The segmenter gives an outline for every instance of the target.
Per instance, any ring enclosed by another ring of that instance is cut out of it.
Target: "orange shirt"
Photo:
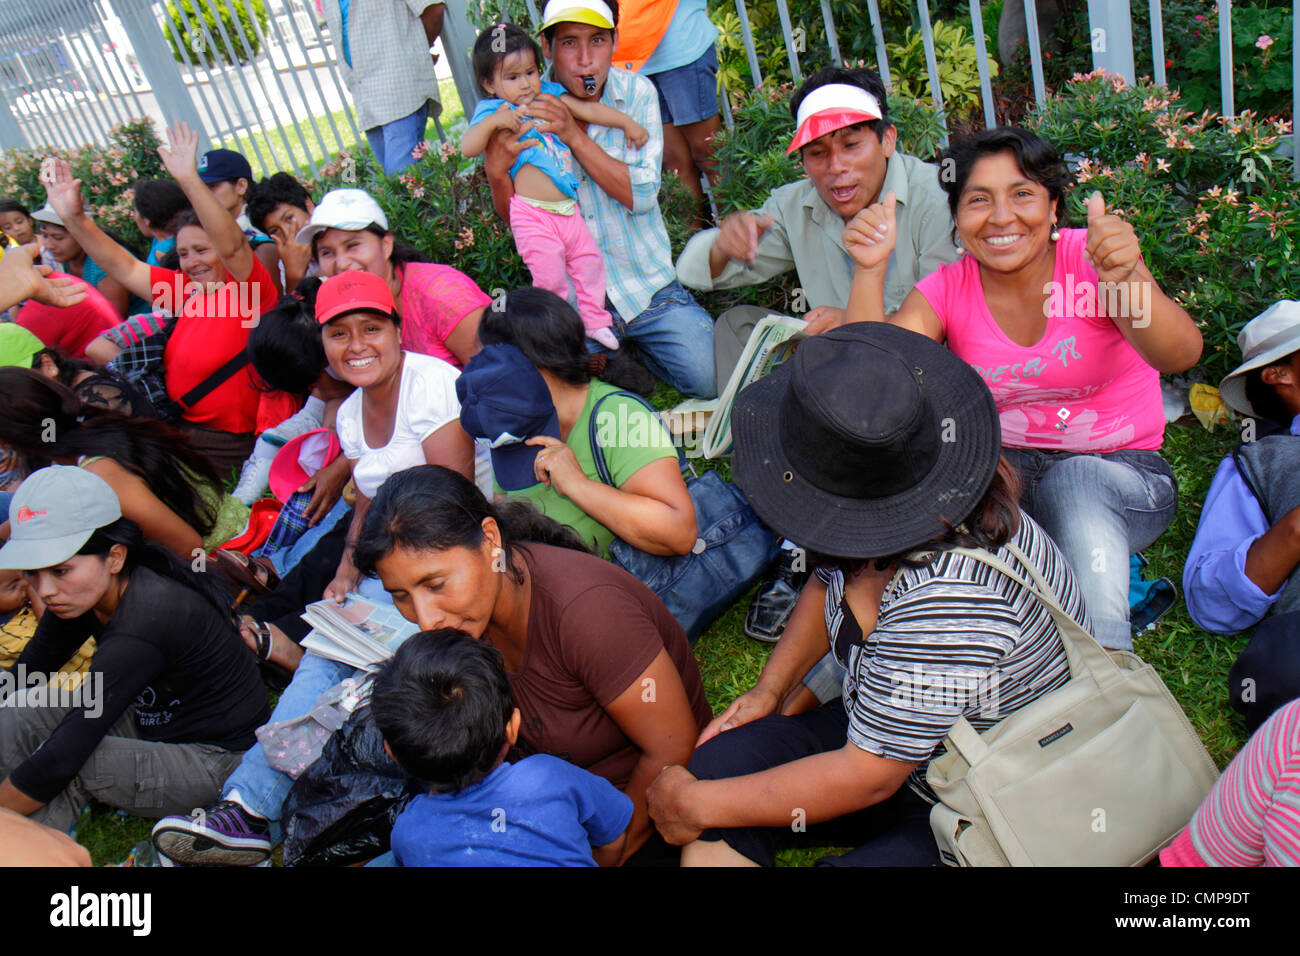
[[[618,28],[618,44],[611,59],[614,66],[638,72],[654,52],[668,29],[676,9],[678,0],[623,0],[619,5]]]

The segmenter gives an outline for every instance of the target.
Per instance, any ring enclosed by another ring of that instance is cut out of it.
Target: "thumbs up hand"
[[[884,195],[883,200],[858,212],[849,223],[843,234],[843,244],[860,269],[884,268],[897,242],[896,205],[896,196],[892,191]]]
[[[1102,281],[1117,283],[1129,280],[1142,264],[1140,248],[1136,234],[1132,226],[1117,216],[1106,213],[1105,201],[1099,192],[1094,192],[1086,202],[1087,220],[1086,253],[1096,269]]]

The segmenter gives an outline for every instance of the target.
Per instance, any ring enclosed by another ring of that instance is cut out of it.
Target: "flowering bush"
[[[1300,298],[1300,275],[1294,266],[1300,247],[1300,184],[1291,182],[1292,162],[1275,152],[1281,136],[1292,131],[1289,120],[1264,120],[1248,111],[1227,120],[1207,110],[1194,114],[1183,107],[1177,93],[1143,82],[1132,88],[1119,78],[1098,72],[1077,76],[1028,123],[1071,160],[1078,185],[1070,199],[1076,223],[1082,223],[1085,198],[1096,190],[1135,227],[1149,268],[1166,293],[1176,298],[1199,323],[1206,341],[1202,365],[1207,379],[1215,382],[1240,360],[1234,340],[1243,324],[1280,298]]]
[[[70,151],[51,148],[42,151],[18,149],[6,150],[0,160],[0,198],[17,200],[33,210],[45,204],[46,192],[39,180],[40,163],[48,156],[67,160],[82,185],[82,192],[90,214],[100,225],[114,232],[130,245],[139,246],[145,243],[133,219],[133,199],[131,187],[138,179],[165,176],[157,151],[160,142],[151,120],[145,118],[124,123],[110,130],[108,146],[93,145]]]

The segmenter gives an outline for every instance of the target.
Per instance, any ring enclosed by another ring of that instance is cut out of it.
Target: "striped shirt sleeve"
[[[1300,699],[1280,708],[1259,729],[1230,764],[1194,816],[1189,826],[1160,857],[1165,866],[1267,866],[1300,865]]]

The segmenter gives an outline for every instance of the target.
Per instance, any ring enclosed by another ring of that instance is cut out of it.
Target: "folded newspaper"
[[[392,606],[375,604],[356,594],[349,594],[342,605],[325,599],[307,606],[301,618],[314,628],[301,643],[303,647],[321,657],[341,662],[360,669],[373,670],[392,655],[404,640],[420,630],[417,624],[408,621]]]
[[[669,419],[707,421],[699,450],[704,458],[713,459],[729,456],[733,450],[730,418],[735,399],[741,390],[766,375],[789,358],[800,341],[807,337],[803,331],[807,325],[805,321],[791,316],[767,315],[757,322],[727,383],[717,399],[709,403],[691,399],[668,412]],[[675,434],[684,430],[679,427]]]

